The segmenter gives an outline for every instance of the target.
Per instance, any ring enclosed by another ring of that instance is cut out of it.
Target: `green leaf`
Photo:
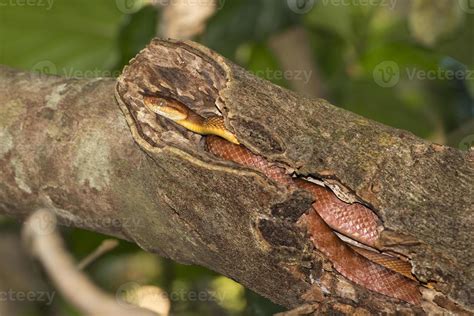
[[[428,46],[432,46],[441,38],[456,30],[462,22],[463,16],[463,12],[458,2],[459,1],[445,0],[439,0],[435,1],[429,0],[413,0],[413,2],[410,10],[409,21],[410,28],[415,39],[421,43]]]
[[[277,60],[271,51],[266,45],[261,44],[257,44],[252,46],[249,60],[246,66],[247,70],[258,76],[262,78],[270,81],[283,87],[288,87],[287,82]]]
[[[474,37],[474,14],[472,13],[470,14],[465,14],[464,24],[457,33],[452,35],[449,39],[447,39],[438,45],[437,49],[442,52],[458,60],[466,65],[469,65],[472,71],[474,68],[474,45],[472,44]]]
[[[2,5],[0,13],[0,42],[2,46],[0,50],[0,63],[28,70],[35,70],[41,68],[49,68],[49,72],[61,75],[86,76],[97,76],[111,74],[103,71],[111,68],[117,61],[116,43],[117,27],[123,15],[116,5],[116,1],[100,0],[93,1],[67,0],[45,1],[33,6],[24,1],[10,2],[6,5]]]
[[[443,56],[436,52],[413,44],[409,42],[399,41],[394,41],[392,42],[372,42],[367,49],[361,61],[361,65],[367,74],[372,75],[373,70],[382,62],[387,61],[395,61],[401,69],[412,68],[414,67],[425,70],[436,70]]]
[[[146,6],[135,13],[125,16],[121,25],[118,41],[120,58],[117,65],[115,68],[119,70],[125,65],[142,49],[148,44],[155,35],[155,29],[158,21],[157,14],[157,10],[151,6]]]
[[[435,122],[433,121],[429,106],[425,101],[425,94],[420,94],[419,90],[402,82],[397,87],[388,89],[378,86],[374,81],[364,80],[353,80],[346,86],[345,97],[342,103],[345,108],[366,117],[385,124],[398,128],[408,130],[421,137],[429,137],[435,128]]]
[[[263,41],[268,38],[271,34],[280,31],[293,24],[298,20],[299,16],[289,8],[286,1],[262,0],[233,0],[231,1],[226,1],[214,17],[209,20],[206,31],[203,35],[201,41],[202,43],[229,58],[234,59],[234,54],[240,44],[254,41]]]
[[[305,17],[305,24],[314,29],[324,30],[328,32],[336,34],[347,41],[350,42],[354,36],[352,21],[352,14],[350,6],[338,5],[330,1],[326,1],[320,2],[318,1],[315,7]]]

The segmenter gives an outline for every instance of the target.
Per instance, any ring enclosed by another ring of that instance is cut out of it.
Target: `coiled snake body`
[[[309,191],[314,197],[315,201],[310,209],[303,217],[306,221],[308,232],[314,246],[328,258],[339,273],[353,282],[373,291],[414,304],[419,304],[421,300],[421,295],[418,289],[418,284],[410,273],[411,265],[394,257],[363,249],[355,248],[345,243],[334,233],[333,229],[366,245],[373,247],[379,235],[381,226],[375,214],[369,209],[359,203],[349,204],[340,200],[328,189],[308,181],[293,178],[282,168],[271,163],[261,156],[255,154],[240,144],[235,136],[226,128],[222,117],[216,115],[205,119],[176,100],[146,95],[143,100],[147,109],[157,114],[167,118],[192,131],[206,136],[206,143],[208,150],[217,157],[260,170],[268,177],[279,183],[300,188]]]

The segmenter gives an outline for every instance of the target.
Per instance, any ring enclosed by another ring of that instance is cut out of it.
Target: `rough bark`
[[[134,241],[143,248],[181,262],[203,265],[230,277],[276,302],[290,308],[313,302],[319,311],[366,312],[394,311],[411,312],[472,309],[472,251],[474,154],[427,142],[407,132],[391,128],[335,107],[322,100],[310,100],[255,77],[213,52],[194,43],[155,40],[134,59],[119,79],[116,90],[120,108],[114,98],[115,79],[82,80],[48,77],[0,68],[0,211],[21,218],[41,206],[54,209],[61,223],[93,230]],[[285,166],[297,174],[310,176],[324,181],[343,199],[365,203],[377,213],[386,228],[380,247],[404,254],[412,260],[415,275],[421,280],[434,282],[436,290],[422,289],[425,301],[421,307],[414,307],[366,290],[349,282],[332,270],[329,262],[312,248],[303,230],[295,225],[297,217],[309,207],[312,201],[307,194],[277,185],[258,172],[216,159],[204,150],[200,137],[142,110],[139,90],[146,90],[176,98],[201,113],[220,112],[226,117],[228,126],[249,149]]]

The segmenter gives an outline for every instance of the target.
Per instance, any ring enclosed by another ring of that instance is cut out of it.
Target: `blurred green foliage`
[[[379,5],[368,6],[359,1],[305,1],[308,6],[296,11],[297,0],[220,0],[217,12],[209,21],[206,31],[197,40],[259,75],[282,69],[280,62],[268,44],[269,40],[291,28],[298,27],[306,31],[319,76],[327,91],[326,97],[334,104],[389,125],[409,130],[422,137],[448,143],[457,148],[462,140],[474,135],[473,119],[474,107],[474,13],[459,5],[457,1],[443,2],[440,10],[432,0],[415,0],[413,7],[396,1],[380,0]],[[107,1],[56,0],[51,2],[38,0],[36,5],[25,5],[24,1],[1,2],[0,7],[0,63],[27,70],[41,71],[51,74],[81,77],[116,76],[121,69],[155,34],[159,17],[158,9],[144,5],[145,1],[137,1],[133,7],[124,6],[127,0]],[[87,270],[101,286],[113,293],[122,285],[130,281],[157,285],[169,293],[177,294],[172,301],[173,315],[269,315],[283,309],[232,281],[204,268],[180,265],[142,252],[134,245],[123,242],[120,247],[102,258]],[[64,229],[64,233],[69,247],[78,260],[92,251],[106,237],[91,232]],[[58,297],[53,306],[38,306],[39,315],[46,311],[78,315],[71,306]],[[443,77],[447,71],[461,71],[465,76],[454,80]],[[188,293],[208,293],[205,300],[191,300]],[[290,83],[283,78],[267,78],[284,87],[291,87]],[[434,78],[422,78],[430,72],[434,74]],[[11,226],[3,220],[1,229]],[[393,82],[395,74],[400,78]]]

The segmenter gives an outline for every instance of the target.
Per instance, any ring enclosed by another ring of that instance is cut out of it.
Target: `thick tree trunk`
[[[62,224],[85,228],[134,241],[143,248],[181,262],[203,265],[230,277],[277,303],[291,308],[310,302],[321,311],[339,310],[345,313],[382,310],[411,312],[472,309],[472,251],[474,154],[426,142],[407,132],[388,127],[335,107],[322,100],[307,99],[251,75],[222,57],[195,43],[155,40],[134,59],[117,82],[111,79],[75,80],[20,72],[4,67],[0,69],[0,211],[21,219],[42,205],[53,209]],[[371,207],[384,223],[385,229],[380,247],[404,254],[412,259],[415,274],[420,280],[432,282],[436,290],[423,289],[424,299],[422,306],[414,307],[366,290],[346,280],[331,268],[330,262],[313,249],[303,229],[296,226],[297,217],[310,207],[312,200],[305,192],[289,190],[274,183],[258,172],[219,160],[204,150],[200,136],[187,132],[171,123],[142,110],[140,90],[159,92],[184,102],[200,113],[211,112],[224,114],[228,126],[245,146],[269,159],[284,164],[299,175],[308,175],[323,181],[334,189],[342,199],[362,202]]]

